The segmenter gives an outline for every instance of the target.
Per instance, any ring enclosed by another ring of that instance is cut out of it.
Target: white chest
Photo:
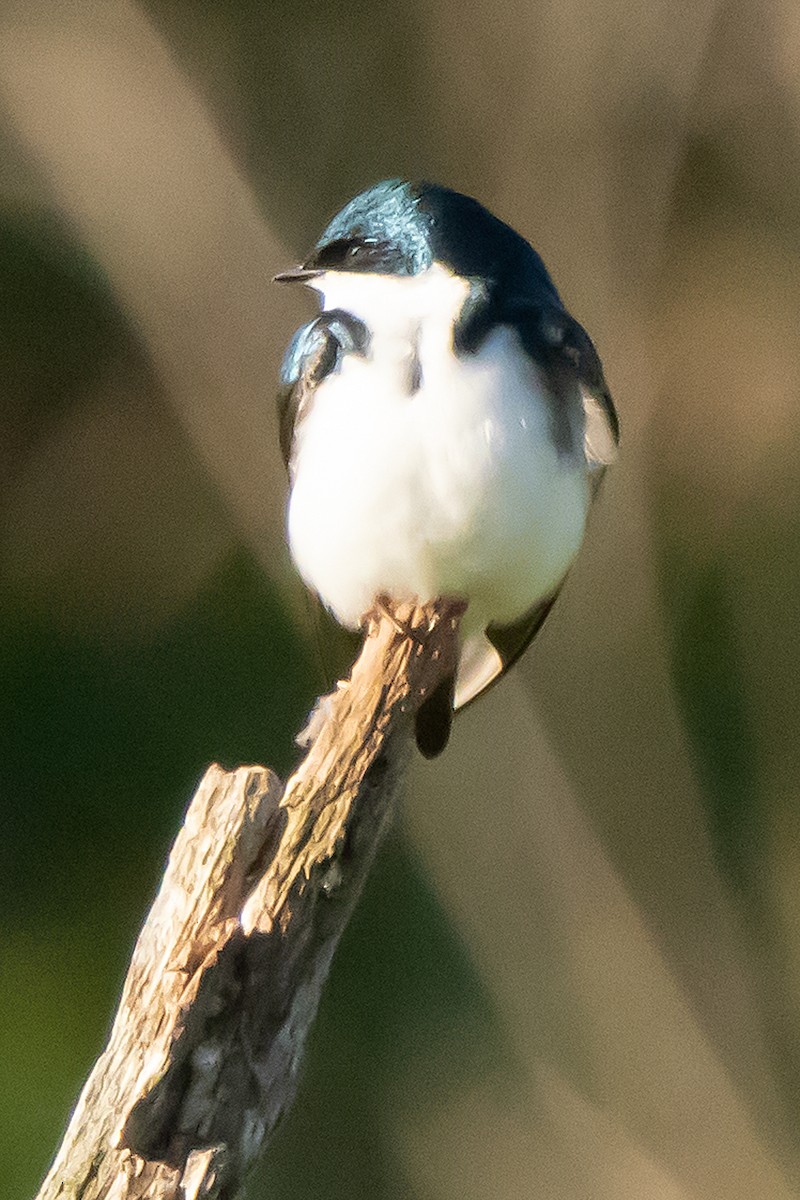
[[[380,593],[399,600],[450,595],[468,599],[470,624],[512,621],[555,588],[581,544],[587,503],[586,469],[582,454],[571,459],[559,454],[551,436],[550,398],[511,329],[496,328],[477,354],[458,358],[452,353],[452,325],[466,294],[466,283],[441,271],[424,291],[420,280],[340,276],[325,288],[326,307],[343,307],[363,318],[374,332],[368,357],[348,356],[339,372],[323,381],[299,433],[288,522],[290,547],[301,574],[343,624],[355,627]]]

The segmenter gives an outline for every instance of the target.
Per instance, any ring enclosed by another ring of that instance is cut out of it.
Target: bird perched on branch
[[[281,445],[289,473],[288,540],[299,574],[343,627],[357,630],[381,603],[453,597],[467,602],[458,672],[423,702],[417,716],[417,743],[431,757],[446,745],[453,711],[470,702],[513,664],[541,626],[582,543],[588,507],[604,468],[615,458],[619,424],[597,352],[585,330],[567,312],[542,260],[526,240],[471,198],[432,183],[388,180],[358,195],[331,221],[304,264],[275,277],[278,281],[304,283],[319,292],[322,312],[296,332],[283,361],[279,407]]]

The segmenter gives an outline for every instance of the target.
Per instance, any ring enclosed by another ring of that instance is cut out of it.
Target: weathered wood
[[[51,1171],[42,1186],[37,1200],[234,1200],[248,1168],[293,1100],[303,1049],[336,945],[350,915],[390,816],[408,757],[414,710],[455,662],[460,605],[440,603],[423,608],[406,607],[377,620],[348,681],[319,703],[308,753],[284,789],[272,771],[256,766],[230,771],[210,766],[191,802],[158,895],[136,945],[109,1042],[86,1083]]]

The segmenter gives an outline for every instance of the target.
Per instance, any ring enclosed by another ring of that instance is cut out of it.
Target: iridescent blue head
[[[276,277],[283,281],[311,279],[326,271],[415,276],[439,263],[463,278],[479,280],[521,299],[559,302],[557,291],[540,257],[525,239],[472,198],[433,183],[384,180],[356,196],[333,218],[302,267]]]

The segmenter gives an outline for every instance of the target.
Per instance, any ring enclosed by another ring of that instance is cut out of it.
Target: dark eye
[[[324,246],[314,257],[314,267],[327,270],[352,266],[359,255],[360,249],[360,243],[350,239],[337,239]]]
[[[365,271],[391,273],[397,269],[398,250],[389,243],[373,238],[339,238],[326,244],[316,252],[306,265],[314,269],[326,270]]]

